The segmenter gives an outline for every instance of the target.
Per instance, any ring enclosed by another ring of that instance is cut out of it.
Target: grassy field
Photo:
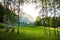
[[[56,29],[56,35],[54,35],[54,28],[50,28],[50,34],[49,34],[49,28],[46,27],[46,29],[44,30],[44,27],[40,26],[33,27],[31,26],[31,27],[26,27],[25,25],[24,27],[21,26],[19,29],[19,34],[17,34],[17,31],[18,30],[17,27],[14,28],[15,30],[14,32],[11,32],[11,29],[9,29],[10,31],[9,32],[4,32],[5,31],[5,29],[0,29],[0,40],[60,40],[60,34],[59,33],[60,33],[60,29],[59,28],[57,33],[57,29]],[[44,34],[44,31],[45,31],[45,34]],[[59,32],[59,33],[58,33]]]

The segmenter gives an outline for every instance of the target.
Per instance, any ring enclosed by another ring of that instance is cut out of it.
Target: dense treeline
[[[4,12],[4,8],[0,3],[0,22],[3,22],[3,18]]]
[[[52,27],[60,27],[60,16],[56,17],[57,18],[51,17],[40,18],[39,16],[35,18],[38,20],[36,20],[35,25],[40,26]]]
[[[9,10],[10,9],[3,7],[0,3],[0,22],[4,22],[3,23],[6,21],[11,23],[12,22],[16,21],[17,19],[17,15],[13,12]]]

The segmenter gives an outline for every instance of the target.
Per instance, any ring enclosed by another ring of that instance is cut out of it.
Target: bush
[[[5,24],[0,22],[0,28],[5,28]]]

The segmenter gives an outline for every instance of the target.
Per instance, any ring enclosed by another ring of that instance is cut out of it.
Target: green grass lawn
[[[49,28],[46,27],[45,31],[45,35],[44,32],[44,27],[40,26],[42,27],[37,26],[35,27],[30,26],[32,27],[25,27],[27,26],[23,27],[21,26],[19,29],[19,34],[17,34],[17,29],[18,31],[17,27],[15,27],[15,31],[13,32],[11,32],[11,28],[9,32],[5,32],[4,33],[5,29],[0,29],[0,40],[60,40],[60,34],[59,35],[56,29],[56,35],[54,35],[54,28],[50,28],[50,32],[51,34],[49,36]],[[59,33],[60,33],[60,29],[58,29]]]

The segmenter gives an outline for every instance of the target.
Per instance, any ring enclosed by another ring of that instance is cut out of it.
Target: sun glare
[[[35,9],[35,7],[36,5],[32,3],[28,4],[24,4],[23,7],[20,8],[24,10],[22,11],[32,16],[34,19],[35,20],[38,15],[38,10]]]

